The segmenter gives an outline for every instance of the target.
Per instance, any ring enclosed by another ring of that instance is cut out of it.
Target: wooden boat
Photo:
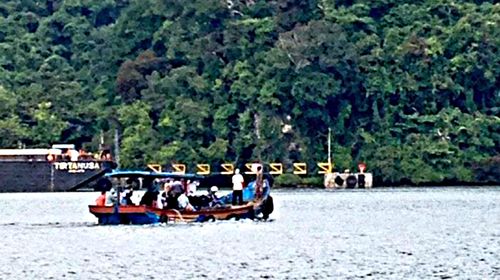
[[[200,222],[220,220],[239,219],[247,218],[252,219],[260,217],[267,219],[273,210],[273,202],[270,193],[270,184],[269,180],[264,180],[264,192],[262,198],[256,199],[254,196],[254,182],[252,182],[244,189],[243,196],[247,204],[235,206],[229,204],[232,198],[231,193],[219,199],[223,204],[216,207],[203,207],[192,211],[172,209],[163,209],[155,207],[151,205],[117,205],[119,204],[103,206],[89,205],[89,211],[98,218],[98,224],[153,224],[162,222],[166,223],[171,222]],[[114,178],[140,179],[141,185],[150,188],[156,178],[174,178],[178,179],[185,178],[198,179],[203,180],[207,178],[191,174],[179,174],[163,172],[127,171],[121,171],[107,174],[107,177]],[[214,182],[211,178],[208,182]]]

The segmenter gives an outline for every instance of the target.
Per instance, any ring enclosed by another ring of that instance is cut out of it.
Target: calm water
[[[500,279],[500,187],[485,188],[467,188],[383,189],[344,191],[308,190],[302,191],[274,191],[275,211],[270,222],[232,221],[198,224],[174,224],[150,226],[96,226],[96,219],[87,211],[87,204],[93,202],[98,193],[0,194],[0,254],[0,279],[253,279],[267,278],[282,279],[448,279]]]

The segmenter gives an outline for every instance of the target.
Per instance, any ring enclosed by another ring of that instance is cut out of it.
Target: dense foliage
[[[0,4],[0,147],[45,146],[55,142],[92,143],[87,148],[97,149],[101,133],[110,145],[116,128],[121,136],[121,166],[126,167],[141,167],[150,162],[220,163],[224,161],[303,162],[313,163],[327,160],[327,128],[333,129],[333,156],[337,169],[353,168],[358,161],[365,161],[376,177],[387,182],[438,182],[449,180],[471,181],[490,178],[481,173],[498,171],[500,148],[500,5],[495,1],[433,0],[148,0],[3,0]]]

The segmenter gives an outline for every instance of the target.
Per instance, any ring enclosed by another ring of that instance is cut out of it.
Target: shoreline
[[[321,185],[308,185],[286,186],[273,186],[273,189],[323,189],[340,190],[367,189],[398,188],[445,188],[449,187],[456,188],[487,188],[491,187],[493,188],[500,187],[500,183],[492,183],[490,184],[455,184],[457,185],[451,184],[442,185],[436,184],[414,185],[377,185],[370,188],[331,188],[327,188]]]
[[[436,185],[414,186],[409,185],[391,186],[387,186],[387,185],[369,188],[326,188],[322,186],[315,185],[303,186],[305,185],[295,186],[273,186],[272,189],[277,190],[320,190],[343,191],[352,191],[350,190],[368,191],[372,189],[380,190],[387,189],[440,189],[438,188],[446,189],[444,188],[474,189],[487,188],[492,189],[498,188],[500,191],[500,183],[495,184],[473,185]],[[26,194],[30,193],[37,194],[48,193],[46,194],[65,193],[72,194],[79,193],[97,193],[99,192],[92,189],[80,189],[82,190],[70,191],[61,191],[49,192],[45,191],[35,192],[0,192],[0,194],[13,194],[22,193]],[[231,188],[221,188],[220,192],[228,193],[231,192]],[[136,190],[138,193],[144,190]]]

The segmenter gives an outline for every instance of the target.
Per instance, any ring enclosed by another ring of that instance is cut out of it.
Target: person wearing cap
[[[212,186],[210,189],[208,196],[209,200],[209,207],[211,207],[222,206],[222,202],[220,200],[217,195],[218,189],[218,187],[216,186]]]
[[[243,203],[243,187],[244,179],[242,175],[240,174],[240,170],[236,169],[234,174],[232,177],[233,190],[232,197],[232,205],[242,205]]]

